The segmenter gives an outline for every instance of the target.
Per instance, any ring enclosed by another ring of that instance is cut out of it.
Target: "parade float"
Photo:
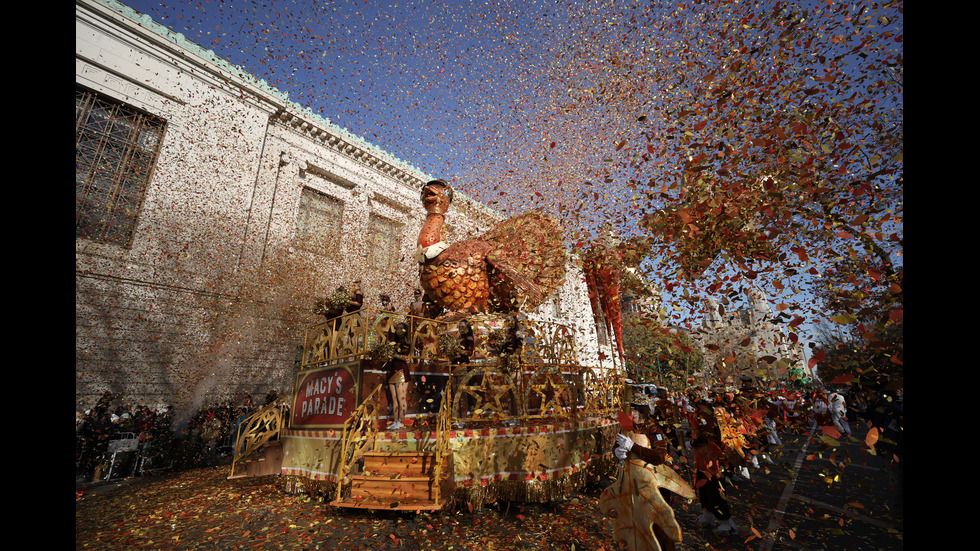
[[[280,474],[287,491],[323,495],[333,506],[369,509],[436,510],[453,503],[478,506],[497,499],[536,502],[559,498],[612,470],[616,462],[611,454],[626,390],[622,369],[580,365],[574,331],[559,323],[537,321],[526,315],[549,298],[565,277],[567,258],[562,231],[552,218],[539,213],[522,214],[502,221],[478,238],[447,245],[441,234],[442,219],[452,200],[452,188],[438,179],[422,187],[421,198],[428,214],[420,234],[418,257],[421,290],[439,315],[418,311],[403,313],[368,307],[353,309],[337,303],[323,310],[324,320],[309,327],[291,394],[267,406],[240,425],[230,477]],[[391,422],[396,389],[391,385],[390,364],[395,360],[408,367],[410,412],[403,422]]]

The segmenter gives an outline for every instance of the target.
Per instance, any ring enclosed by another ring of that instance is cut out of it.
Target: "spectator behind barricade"
[[[230,401],[213,404],[202,408],[191,415],[183,432],[175,434],[173,406],[160,406],[153,410],[142,404],[114,404],[116,398],[107,391],[93,408],[76,414],[76,479],[88,481],[97,480],[106,476],[110,460],[109,441],[136,437],[140,443],[138,456],[126,459],[136,461],[132,470],[118,464],[113,469],[114,473],[132,472],[139,475],[144,467],[156,469],[173,467],[178,469],[217,465],[220,457],[232,449],[239,425],[256,410],[243,404],[236,406]],[[280,395],[274,388],[265,396],[266,404],[271,403]],[[251,397],[246,396],[245,403],[251,404]]]
[[[392,310],[391,299],[387,294],[380,294],[379,299],[382,310],[387,312]]]
[[[114,398],[113,394],[109,391],[105,391],[97,402],[93,409],[97,415],[101,415],[104,413],[111,413],[111,409]]]
[[[174,437],[173,433],[171,407],[166,405],[151,411],[146,417],[146,421],[143,425],[144,429],[140,436],[142,442],[143,468],[157,469],[169,467],[172,463],[173,453],[173,443]]]
[[[213,412],[208,414],[202,425],[201,432],[201,439],[203,447],[202,454],[202,467],[210,467],[215,466],[217,460],[218,446],[221,439],[221,431],[222,427],[220,418]]]
[[[108,446],[110,424],[104,408],[93,407],[85,412],[83,421],[77,432],[76,447],[76,477],[89,481],[98,477],[97,467]]]
[[[123,411],[119,416],[119,420],[117,430],[118,432],[131,433],[136,433],[136,427],[131,414],[127,411]]]

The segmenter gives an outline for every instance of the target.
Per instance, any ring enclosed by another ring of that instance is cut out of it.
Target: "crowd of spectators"
[[[278,397],[277,391],[271,391],[266,397],[263,404],[254,405],[251,396],[242,394],[234,398],[201,407],[187,416],[178,414],[171,405],[153,408],[126,400],[109,392],[104,393],[93,407],[76,413],[76,480],[88,482],[106,479],[141,475],[154,470],[177,470],[218,465],[225,461],[230,462],[238,425],[264,405],[270,403]]]

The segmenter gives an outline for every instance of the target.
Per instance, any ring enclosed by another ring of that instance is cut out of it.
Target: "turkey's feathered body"
[[[435,259],[420,265],[420,281],[423,289],[433,302],[451,311],[470,311],[475,313],[486,312],[489,294],[489,284],[485,258],[490,246],[477,238],[455,244],[441,253]]]
[[[451,311],[476,313],[532,310],[546,300],[563,282],[565,271],[565,253],[563,236],[560,228],[551,216],[538,213],[527,213],[504,220],[479,237],[454,244],[420,267],[420,282],[429,297],[439,305]]]

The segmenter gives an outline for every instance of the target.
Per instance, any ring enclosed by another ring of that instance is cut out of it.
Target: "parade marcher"
[[[831,416],[828,399],[823,391],[818,391],[814,396],[811,410],[814,416],[814,419],[818,426],[823,427],[829,427],[834,425],[833,420]]]
[[[736,476],[746,480],[750,479],[748,468],[751,460],[748,456],[751,446],[746,437],[746,430],[741,418],[741,411],[735,402],[733,393],[726,392],[719,395],[714,410],[715,417],[721,439],[721,443],[728,454],[731,464]]]
[[[786,426],[790,430],[798,435],[802,430],[801,402],[799,394],[795,392],[786,390],[783,395],[782,404]]]
[[[767,428],[765,422],[767,410],[766,406],[765,395],[757,389],[746,386],[740,392],[738,398],[738,413],[743,425],[745,437],[756,450],[750,459],[750,464],[755,468],[760,468],[759,460],[760,458],[770,465],[774,464],[771,458],[771,451]]]
[[[641,393],[634,393],[631,402],[631,411],[633,422],[634,432],[647,435],[650,442],[650,447],[637,445],[628,437],[622,434],[617,435],[617,447],[613,450],[618,459],[626,459],[629,453],[633,453],[640,459],[653,465],[663,464],[666,459],[668,448],[668,442],[664,430],[654,419],[649,397]]]
[[[851,430],[847,418],[847,406],[843,395],[837,392],[833,392],[828,399],[830,412],[834,425],[840,432],[846,436],[850,436]]]
[[[655,420],[650,397],[640,392],[635,392],[631,400],[632,430],[617,435],[613,454],[622,461],[630,460],[625,466],[621,479],[628,474],[626,469],[634,469],[633,461],[638,461],[657,468],[666,462],[668,455],[668,441],[663,429]],[[681,530],[674,517],[673,511],[670,505],[672,491],[690,500],[695,495],[690,486],[679,477],[673,469],[660,467],[658,471],[649,471],[641,474],[648,476],[653,475],[650,479],[657,486],[651,497],[655,510],[655,520],[652,525],[652,531],[661,549],[665,551],[674,551],[677,542],[681,540]],[[601,497],[601,509],[606,511],[615,506],[609,504],[614,500],[616,482]],[[638,488],[637,491],[652,490],[649,488]],[[634,492],[630,488],[627,493]]]
[[[724,470],[727,466],[724,452],[720,446],[705,436],[697,436],[692,442],[695,459],[695,485],[699,499],[704,511],[698,518],[699,523],[705,526],[716,526],[716,531],[723,534],[738,535],[738,530],[732,517],[730,505],[723,495],[722,483],[724,479]]]
[[[771,395],[766,398],[765,405],[765,415],[763,419],[764,425],[766,429],[766,436],[767,442],[770,447],[775,446],[782,446],[782,442],[778,430],[778,421],[781,411],[778,398]]]
[[[733,456],[723,443],[721,431],[713,404],[704,397],[694,395],[692,399],[695,411],[688,416],[691,429],[691,443],[694,453],[695,477],[695,487],[704,512],[697,519],[704,526],[714,526],[720,534],[737,534],[737,528],[732,520],[730,507],[723,495],[722,484],[732,466],[731,460]]]

